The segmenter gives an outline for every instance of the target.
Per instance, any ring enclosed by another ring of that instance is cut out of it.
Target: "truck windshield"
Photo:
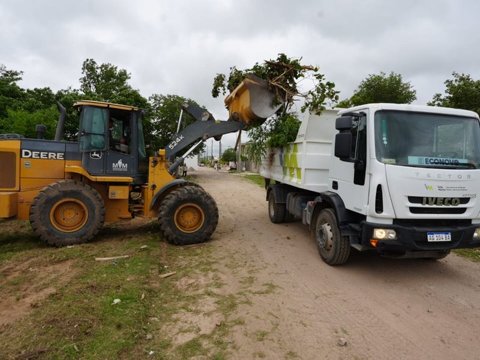
[[[417,167],[452,168],[473,169],[480,168],[480,128],[478,120],[474,118],[426,113],[382,110],[375,113],[375,134],[376,156],[380,162],[387,164]]]

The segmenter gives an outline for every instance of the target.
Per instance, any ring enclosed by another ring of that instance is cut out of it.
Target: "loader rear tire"
[[[92,239],[103,225],[105,216],[105,211],[103,201],[99,193],[93,188],[86,184],[72,180],[63,180],[50,185],[41,190],[32,203],[30,210],[30,222],[34,233],[47,243],[57,247],[84,243]]]
[[[314,234],[317,247],[320,255],[324,262],[325,262],[329,265],[339,265],[344,264],[348,260],[350,253],[350,244],[348,238],[341,235],[337,222],[335,214],[332,209],[326,208],[321,210],[316,219],[315,222]]]
[[[286,218],[286,206],[285,204],[277,203],[274,191],[270,191],[269,195],[268,196],[268,211],[269,217],[272,223],[281,223],[285,222]]]
[[[202,243],[209,240],[215,230],[218,223],[218,208],[213,198],[199,186],[184,186],[174,190],[167,195],[160,204],[159,215],[160,229],[165,239],[170,243],[177,245],[186,245]]]

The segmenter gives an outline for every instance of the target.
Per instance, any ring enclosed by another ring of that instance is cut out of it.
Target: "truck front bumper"
[[[361,234],[361,243],[363,248],[375,249],[379,252],[397,252],[399,253],[407,251],[442,251],[460,248],[469,248],[480,247],[480,238],[474,238],[475,229],[480,228],[480,224],[471,224],[430,225],[418,225],[394,224],[390,225],[369,223],[363,223]],[[370,239],[374,239],[373,235],[374,229],[394,229],[397,237],[391,240],[381,240],[379,238],[374,247]],[[451,241],[428,241],[428,233],[450,233]]]

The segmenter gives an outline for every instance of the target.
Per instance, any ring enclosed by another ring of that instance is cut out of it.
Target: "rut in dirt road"
[[[476,336],[480,333],[480,266],[453,254],[441,261],[384,259],[373,254],[353,253],[349,263],[340,267],[331,267],[322,262],[306,227],[299,223],[273,224],[268,219],[264,189],[235,174],[229,174],[202,168],[198,173],[200,183],[216,199],[220,214],[219,225],[212,239],[222,272],[222,280],[226,285],[224,291],[242,295],[246,299],[234,312],[243,319],[243,324],[234,328],[232,336],[234,358],[365,359],[478,359],[480,347]],[[253,290],[245,293],[247,285]],[[232,260],[237,266],[232,267]]]

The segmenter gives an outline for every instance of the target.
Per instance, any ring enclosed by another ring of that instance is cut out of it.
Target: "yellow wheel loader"
[[[41,138],[44,127],[37,125],[37,139],[28,139],[15,134],[0,134],[0,218],[29,220],[35,234],[50,245],[61,246],[84,243],[94,238],[104,223],[110,223],[135,217],[158,218],[163,237],[171,243],[179,245],[199,243],[208,240],[216,228],[218,221],[218,210],[214,199],[197,184],[180,179],[176,179],[173,175],[186,156],[208,138],[218,139],[224,134],[245,129],[250,123],[263,121],[279,107],[273,106],[273,95],[262,81],[250,78],[245,80],[225,101],[230,112],[229,121],[216,121],[210,113],[194,105],[187,106],[183,109],[197,120],[177,134],[167,147],[156,152],[155,156],[148,158],[145,149],[142,119],[143,112],[135,107],[98,101],[79,101],[74,106],[80,111],[78,142],[62,141],[65,115],[65,109],[59,105],[60,115],[54,141]],[[192,147],[175,161],[176,154],[188,146]]]

